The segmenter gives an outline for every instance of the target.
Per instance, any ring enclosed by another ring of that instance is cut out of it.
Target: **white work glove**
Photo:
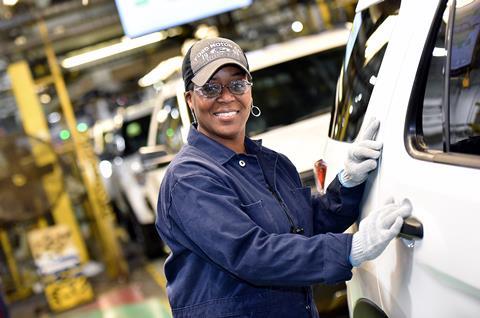
[[[373,117],[364,131],[360,133],[355,141],[349,150],[344,169],[338,175],[341,184],[345,187],[354,187],[364,182],[368,178],[368,173],[377,167],[377,159],[379,158],[383,144],[379,141],[374,140],[376,134],[379,128],[380,122]]]
[[[398,235],[403,224],[403,219],[409,217],[412,211],[412,206],[408,199],[404,199],[399,203],[395,203],[391,197],[384,206],[370,214],[360,222],[358,232],[353,234],[352,242],[352,246],[350,254],[350,261],[353,266],[359,266],[362,262],[376,258],[386,247],[390,241]]]

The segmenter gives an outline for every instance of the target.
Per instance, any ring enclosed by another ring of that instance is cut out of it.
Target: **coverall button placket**
[[[239,160],[238,163],[241,167],[245,167],[246,164],[244,160]]]

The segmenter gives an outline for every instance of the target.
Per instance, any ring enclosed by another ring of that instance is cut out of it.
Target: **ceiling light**
[[[61,117],[61,115],[57,112],[53,112],[49,114],[47,118],[48,118],[48,122],[51,124],[54,124],[60,121]]]
[[[162,123],[166,121],[169,115],[169,111],[164,108],[157,113],[156,118],[156,119],[158,123]]]
[[[303,24],[299,21],[294,21],[291,26],[291,28],[294,32],[298,33],[302,31],[303,29]]]
[[[203,24],[202,24],[198,26],[197,29],[194,34],[195,36],[195,38],[202,39],[208,38],[217,37],[219,36],[219,32],[217,28],[214,26],[210,26]]]
[[[70,57],[64,59],[60,64],[65,68],[72,68],[109,57],[115,55],[134,49],[158,42],[163,40],[167,37],[164,32],[156,32],[140,37],[132,39],[128,38],[123,39],[121,42],[108,46],[94,50],[83,53]]]
[[[51,99],[51,96],[49,94],[45,93],[40,95],[40,101],[42,104],[46,104],[50,103]]]
[[[17,0],[3,0],[3,4],[7,6],[13,6],[19,1]]]
[[[159,63],[154,69],[144,76],[138,81],[138,85],[142,87],[146,87],[154,84],[160,81],[164,81],[176,71],[180,69],[182,64],[183,58],[180,56],[175,56]]]
[[[106,179],[110,178],[112,175],[113,171],[111,162],[110,162],[107,160],[102,160],[99,164],[99,169],[102,176]]]
[[[14,41],[15,45],[20,46],[24,45],[25,43],[26,45],[27,40],[25,36],[21,35],[22,36],[18,36]]]

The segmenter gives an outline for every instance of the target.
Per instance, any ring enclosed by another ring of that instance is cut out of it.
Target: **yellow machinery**
[[[50,44],[45,24],[41,22],[39,27],[45,46],[45,50],[51,74],[47,81],[54,84],[65,120],[72,137],[76,160],[88,200],[88,213],[94,224],[93,232],[95,233],[108,274],[112,278],[128,275],[128,267],[124,257],[118,240],[114,214],[110,205],[108,197],[98,170],[97,159],[86,136],[76,130],[77,125],[73,110],[64,81],[53,50]],[[45,173],[42,177],[43,190],[52,207],[51,213],[55,226],[62,225],[64,229],[68,229],[70,243],[77,253],[80,264],[86,263],[89,259],[89,255],[69,197],[59,181],[58,176],[62,174],[57,158],[54,153],[45,150],[45,146],[40,143],[30,144],[35,166],[41,167],[49,166],[52,173]],[[37,95],[37,89],[28,65],[26,61],[20,61],[9,65],[7,70],[24,128],[26,134],[49,144],[51,139],[47,123]],[[16,288],[16,294],[9,298],[14,299],[22,298],[30,294],[30,286],[25,286],[17,266],[6,229],[0,229],[0,243]],[[75,299],[70,299],[66,304],[49,302],[53,310],[62,310],[88,300],[92,297],[91,290],[86,284],[85,279],[77,280],[76,289],[84,291]],[[47,296],[65,292],[65,289],[57,289],[58,281],[47,285],[45,289]],[[46,220],[40,217],[37,227],[45,233],[49,231]],[[12,176],[13,183],[22,184],[22,175]],[[35,246],[35,242],[41,235],[33,235],[36,239],[30,239],[32,233],[29,233],[30,247]],[[33,250],[34,256],[42,256]],[[77,272],[74,277],[79,277]]]
[[[16,134],[0,140],[0,238],[2,250],[6,258],[9,273],[15,287],[13,294],[10,289],[9,298],[14,299],[25,297],[31,292],[30,288],[34,279],[32,275],[35,269],[31,268],[28,275],[24,266],[17,266],[30,259],[28,248],[26,242],[26,232],[34,225],[34,221],[40,219],[40,227],[45,227],[47,223],[45,217],[52,211],[56,211],[60,216],[57,221],[66,224],[71,221],[74,227],[76,220],[67,214],[71,208],[69,199],[65,192],[64,181],[61,170],[57,162],[57,157],[51,145],[37,138],[33,138],[24,134]],[[84,252],[83,259],[78,258],[78,263],[86,261],[85,252],[76,247],[77,254]],[[76,237],[81,244],[84,242],[80,237]]]
[[[53,80],[68,127],[72,135],[73,140],[78,163],[81,171],[83,182],[86,187],[88,197],[96,224],[98,235],[109,274],[113,277],[123,276],[127,274],[128,268],[116,236],[114,212],[108,202],[108,197],[99,173],[97,159],[89,142],[85,135],[78,133],[76,129],[77,125],[73,110],[62,74],[53,49],[48,38],[48,31],[45,23],[41,21],[39,24],[39,30],[45,45],[45,51]]]

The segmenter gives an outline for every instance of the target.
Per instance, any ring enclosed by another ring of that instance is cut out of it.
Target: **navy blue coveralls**
[[[261,146],[261,142],[245,138],[246,154],[238,154],[199,132],[192,126],[189,133],[188,142],[170,164],[162,183],[159,196],[156,226],[162,238],[172,251],[165,264],[168,295],[174,317],[318,317],[310,286],[315,283],[335,283],[351,279],[351,266],[349,259],[352,235],[342,233],[357,219],[359,212],[358,207],[364,187],[344,188],[335,177],[324,196],[311,196],[310,189],[302,186],[298,173],[292,163],[283,155]],[[298,234],[291,233],[293,227],[304,233]]]

